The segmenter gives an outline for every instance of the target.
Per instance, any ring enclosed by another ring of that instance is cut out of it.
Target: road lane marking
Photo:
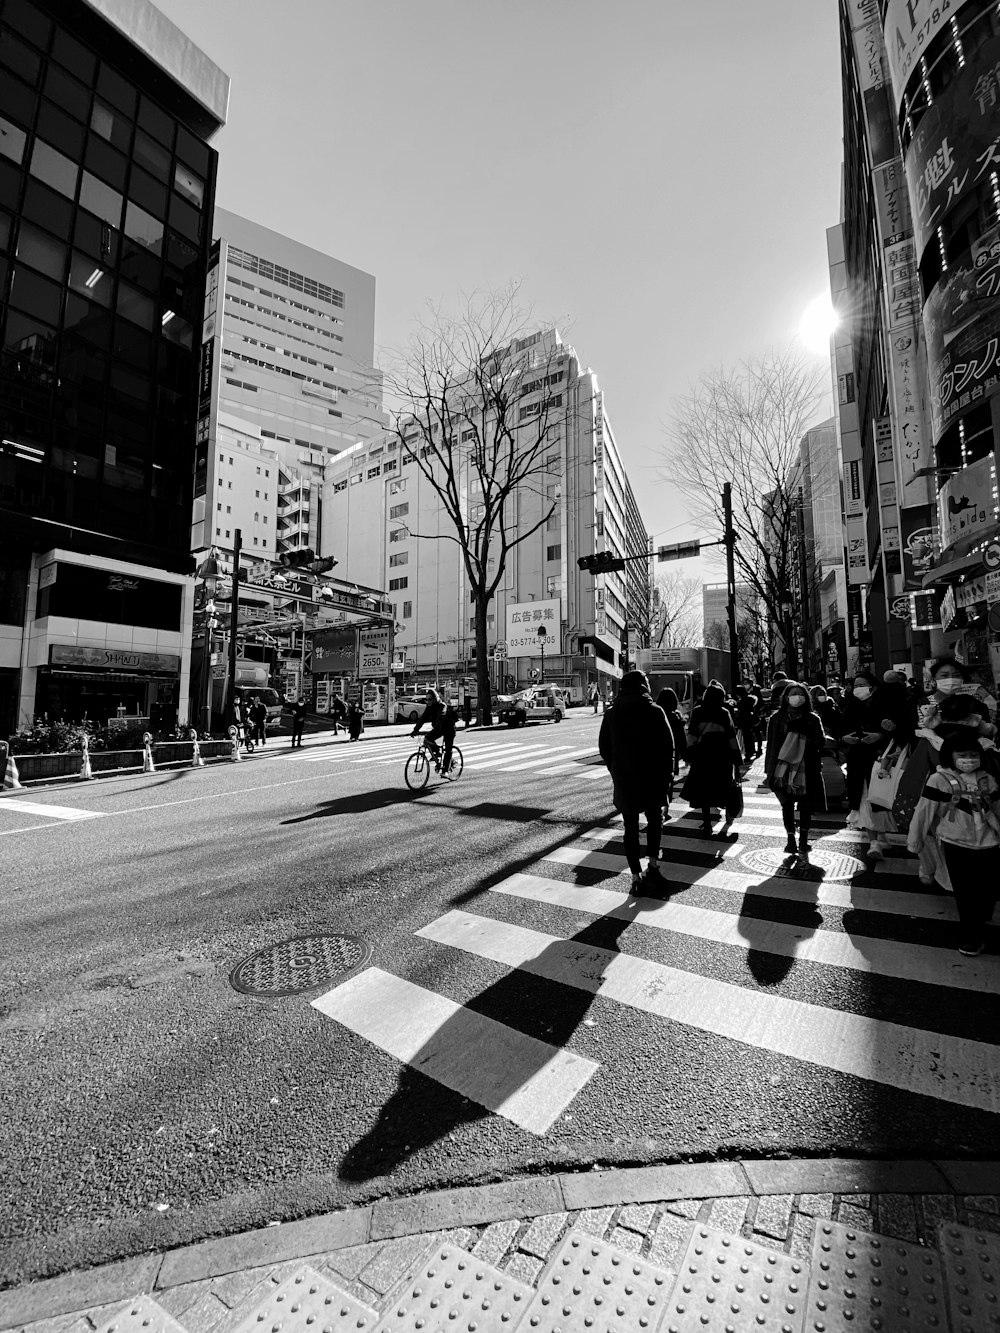
[[[0,809],[17,809],[30,814],[70,822],[102,817],[102,813],[84,809],[55,805],[50,805],[28,801],[17,796],[0,802]]]
[[[654,899],[520,873],[492,887],[492,891],[628,921],[750,951],[757,951],[857,972],[880,975],[926,984],[1000,995],[1000,958],[960,959],[953,950],[821,929],[821,920],[813,926],[775,922],[751,916],[739,916],[681,903]]]
[[[623,871],[627,864],[623,853],[609,853],[597,851],[587,848],[560,846],[552,849],[543,855],[541,859],[554,861],[561,864],[588,869]],[[728,857],[734,857],[747,850],[739,844],[720,844],[712,854]],[[661,840],[661,846],[667,850],[678,849],[685,850],[689,849],[686,840],[665,838]],[[710,868],[693,866],[694,870]],[[690,850],[698,850],[697,843]]]
[[[537,1135],[543,1135],[600,1067],[599,1063],[537,1039],[378,968],[370,968],[311,1002],[313,1007],[408,1066]]]
[[[533,768],[549,763],[551,758],[558,762],[593,753],[592,747],[574,750],[570,747],[553,747],[545,757],[531,760],[521,765],[520,768]],[[556,756],[555,751],[561,749],[567,749],[569,753]],[[577,767],[576,763],[566,765],[566,769],[573,769]],[[500,769],[501,772],[508,771],[520,771],[520,769]]]
[[[912,1028],[746,988],[639,958],[453,909],[416,933],[419,937],[620,1003],[648,1014],[753,1047],[941,1101],[1000,1114],[1000,1046]]]

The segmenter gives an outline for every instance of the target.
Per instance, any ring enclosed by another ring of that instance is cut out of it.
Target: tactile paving
[[[378,1317],[376,1311],[365,1305],[307,1266],[302,1267],[278,1287],[235,1328],[232,1333],[314,1333],[346,1333],[357,1330],[373,1330]]]
[[[817,1222],[813,1245],[812,1267],[805,1333],[839,1333],[846,1327],[862,1333],[926,1333],[948,1329],[940,1259],[936,1252],[884,1236],[878,1236],[831,1222]]]
[[[804,1263],[759,1244],[700,1224],[694,1229],[669,1301],[661,1333],[751,1333],[802,1333],[809,1271]]]
[[[180,1333],[184,1333],[181,1325],[150,1297],[143,1295],[136,1297],[118,1311],[110,1320],[99,1326],[98,1333],[140,1333]]]
[[[1000,1236],[982,1232],[951,1222],[942,1222],[939,1227],[940,1244],[945,1272],[952,1333],[989,1333],[1000,1328]]]
[[[413,1277],[407,1279],[385,1311],[375,1333],[437,1333],[441,1330],[457,1333],[511,1333],[519,1324],[531,1298],[531,1289],[459,1248],[443,1244],[432,1251]]]
[[[577,1231],[570,1231],[560,1244],[530,1304],[519,1333],[581,1333],[588,1328],[596,1333],[655,1333],[665,1309],[674,1276],[620,1250]]]

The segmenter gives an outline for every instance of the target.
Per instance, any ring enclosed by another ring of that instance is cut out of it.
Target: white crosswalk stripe
[[[16,796],[0,802],[0,811],[5,810],[29,814],[64,822],[73,822],[102,817],[100,812],[79,808],[29,801]]]
[[[934,1013],[938,995],[1000,996],[1000,957],[990,952],[970,959],[956,952],[957,915],[951,894],[909,891],[918,862],[896,845],[873,867],[863,863],[865,837],[844,829],[843,819],[826,812],[811,834],[816,863],[830,869],[826,878],[795,878],[780,867],[785,835],[777,800],[765,793],[749,798],[744,816],[732,826],[739,840],[731,844],[699,836],[700,813],[686,809],[665,821],[659,897],[630,894],[620,814],[543,853],[534,867],[509,876],[487,890],[510,907],[489,912],[449,911],[415,932],[428,948],[448,949],[532,975],[703,1033],[924,1097],[1000,1115],[1000,1046],[982,1040],[972,1004],[957,1003],[957,1033],[964,1031],[963,1004],[973,1037],[868,1016],[858,978],[882,977],[887,985],[926,988],[927,1000],[913,1012]],[[538,1135],[544,1132],[602,1070],[560,1061],[571,1049],[548,1046],[451,1001],[373,968],[314,1002],[319,1009],[392,1056]],[[748,981],[754,955],[786,961],[788,976],[800,965],[818,970],[815,991],[830,1003],[811,1003]],[[567,912],[636,927],[626,953],[560,935]],[[691,964],[674,967],[640,956],[658,935],[686,963],[691,948],[725,950],[732,981],[704,976]],[[793,921],[771,920],[768,903],[797,906]],[[548,772],[530,758],[532,744],[512,743],[535,776]],[[492,747],[483,763],[516,765],[509,751],[498,760]],[[530,903],[535,930],[518,925]],[[767,866],[770,851],[775,869],[753,871],[754,855]],[[847,878],[853,865],[864,865],[864,875]],[[907,1014],[906,991],[895,1010]],[[554,934],[546,930],[548,920],[561,922]]]

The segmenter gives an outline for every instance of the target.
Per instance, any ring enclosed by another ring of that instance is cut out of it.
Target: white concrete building
[[[530,530],[554,499],[557,508],[539,530],[509,553],[506,576],[494,596],[487,622],[489,648],[504,640],[507,607],[516,603],[558,599],[561,605],[560,652],[546,652],[545,678],[584,690],[594,681],[604,685],[621,674],[622,640],[627,622],[639,620],[647,569],[638,561],[619,574],[592,575],[577,568],[578,557],[602,550],[633,556],[646,554],[649,541],[605,409],[597,377],[551,329],[517,345],[530,348],[531,364],[546,367],[545,384],[523,394],[521,413],[530,414],[543,394],[549,396],[552,443],[545,474],[518,492],[516,514],[518,530]],[[458,545],[443,538],[453,530],[433,487],[394,437],[386,433],[328,460],[323,491],[323,554],[337,557],[339,576],[388,590],[397,621],[396,650],[407,666],[397,677],[397,689],[420,681],[470,679],[475,667],[474,608]],[[503,689],[526,684],[539,661],[522,657],[497,666],[494,682]],[[480,501],[474,480],[461,482],[472,520]]]

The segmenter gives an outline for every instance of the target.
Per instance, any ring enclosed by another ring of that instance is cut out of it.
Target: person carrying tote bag
[[[782,695],[779,706],[769,719],[765,757],[766,781],[780,802],[784,827],[788,836],[785,851],[804,858],[810,849],[808,837],[813,811],[823,798],[821,759],[824,737],[822,725],[814,710],[811,697],[806,687],[796,682],[789,682]],[[796,846],[795,809],[799,814],[799,840]]]
[[[873,766],[869,780],[867,793],[869,802],[875,811],[891,812],[906,766],[909,755],[908,747],[898,747],[891,745],[878,759]]]

